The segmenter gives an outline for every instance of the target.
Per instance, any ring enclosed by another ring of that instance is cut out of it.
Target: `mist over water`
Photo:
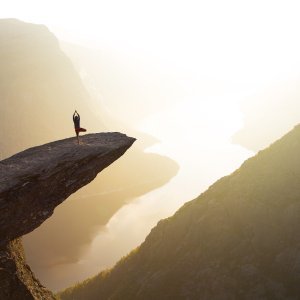
[[[243,161],[254,153],[239,146],[231,143],[231,137],[242,125],[241,113],[234,100],[222,103],[220,98],[210,98],[203,108],[196,99],[187,99],[165,111],[161,111],[151,115],[140,124],[139,129],[155,136],[162,141],[146,150],[146,151],[167,155],[180,165],[180,169],[177,175],[168,183],[162,187],[134,200],[121,208],[98,233],[90,246],[77,263],[57,265],[51,268],[49,276],[54,281],[48,280],[48,286],[56,290],[61,289],[96,274],[100,271],[112,266],[123,256],[127,254],[141,243],[159,220],[170,216],[186,202],[195,198],[219,178],[230,173],[240,166]],[[158,175],[161,167],[157,166]]]
[[[232,137],[245,126],[245,112],[241,111],[243,103],[249,102],[249,96],[256,97],[257,87],[245,78],[228,81],[226,72],[219,78],[206,78],[204,73],[200,76],[184,68],[170,69],[160,66],[155,71],[148,61],[143,65],[131,63],[139,56],[133,52],[130,58],[120,55],[114,56],[110,53],[101,56],[97,51],[92,60],[84,48],[84,53],[73,58],[86,73],[83,79],[93,101],[94,109],[106,123],[109,131],[119,130],[130,135],[135,135],[129,128],[147,133],[161,141],[145,151],[167,156],[180,165],[179,173],[164,186],[135,199],[122,206],[99,231],[89,246],[87,246],[77,262],[52,265],[44,274],[38,274],[39,278],[52,290],[58,290],[70,286],[114,265],[120,258],[142,243],[147,235],[160,219],[170,216],[186,202],[195,198],[217,180],[238,168],[242,162],[254,153],[232,142]],[[103,202],[95,205],[95,211],[105,209]],[[122,120],[121,126],[117,127],[109,119]],[[116,58],[126,62],[125,66],[116,63]],[[157,175],[161,172],[160,165],[156,165]],[[106,66],[103,57],[109,60]],[[72,48],[68,53],[72,56]],[[273,126],[267,126],[271,131]]]
[[[66,243],[56,243],[56,247],[67,253],[70,248],[80,253],[78,259],[47,260],[39,272],[33,269],[36,275],[47,288],[57,291],[83,280],[115,264],[118,260],[140,244],[159,220],[170,216],[186,202],[195,198],[217,180],[238,168],[242,162],[254,153],[241,146],[256,150],[261,149],[278,138],[298,122],[300,117],[299,92],[300,72],[300,42],[297,38],[299,25],[298,6],[296,2],[253,1],[249,3],[238,1],[156,1],[146,2],[134,0],[126,1],[78,1],[73,5],[71,14],[69,2],[55,1],[45,1],[40,6],[32,1],[17,4],[10,0],[1,11],[2,17],[17,17],[26,21],[44,24],[60,39],[61,47],[73,61],[91,97],[82,106],[98,115],[109,131],[117,130],[133,136],[128,127],[150,134],[161,142],[146,149],[146,152],[162,154],[176,161],[180,167],[178,174],[163,186],[134,199],[129,199],[127,204],[109,202],[113,197],[94,198],[88,203],[84,197],[71,200],[76,201],[74,211],[67,208],[60,216],[61,224],[66,224],[66,214],[77,225],[67,224],[72,233],[67,236],[72,242],[66,247],[67,237],[60,237]],[[87,236],[81,228],[99,224],[101,214],[107,224],[98,229],[91,243],[89,239],[83,250],[76,248],[77,237]],[[53,252],[51,235],[45,235],[49,257]],[[60,113],[54,123],[63,128],[64,114]],[[27,140],[30,132],[22,120],[23,138]],[[40,261],[34,253],[46,253],[37,248],[35,252],[28,248],[33,259]],[[75,101],[72,96],[70,104],[64,102],[66,114]],[[143,167],[139,164],[137,168],[132,167],[131,172],[137,172]],[[54,226],[52,237],[62,228]],[[31,109],[32,119],[37,117],[36,111]],[[157,164],[157,175],[164,170]],[[116,120],[119,127],[114,127],[112,119]],[[63,41],[72,42],[71,46],[64,45]],[[41,138],[47,140],[45,133],[41,132]],[[83,48],[76,48],[73,44],[80,44]],[[110,211],[118,211],[110,218]],[[113,176],[111,182],[118,183]],[[89,209],[83,210],[82,205]]]

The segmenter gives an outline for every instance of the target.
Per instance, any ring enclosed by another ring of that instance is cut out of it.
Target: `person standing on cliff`
[[[79,132],[86,132],[86,129],[80,127],[80,116],[76,110],[75,111],[73,115],[73,118],[74,126],[76,134],[78,145],[79,143]]]

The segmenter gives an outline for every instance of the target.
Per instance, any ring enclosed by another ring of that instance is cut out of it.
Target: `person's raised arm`
[[[73,115],[73,122],[75,122],[75,121],[76,109]]]

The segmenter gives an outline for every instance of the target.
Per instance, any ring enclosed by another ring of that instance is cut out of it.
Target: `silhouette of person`
[[[80,127],[80,116],[76,110],[75,111],[73,115],[73,118],[74,126],[76,134],[78,145],[79,143],[79,132],[86,132],[86,129]]]

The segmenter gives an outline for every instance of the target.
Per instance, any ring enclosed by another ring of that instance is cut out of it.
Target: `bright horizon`
[[[17,18],[24,21],[46,25],[61,41],[65,41],[96,49],[103,50],[117,58],[119,65],[125,70],[124,74],[132,69],[136,72],[133,84],[126,89],[131,89],[127,96],[124,88],[116,97],[130,102],[136,88],[143,89],[143,78],[137,73],[144,68],[148,72],[153,72],[154,76],[165,74],[165,78],[170,78],[170,85],[176,95],[180,89],[186,94],[182,101],[191,101],[191,107],[198,103],[199,109],[206,109],[211,97],[218,97],[220,102],[225,101],[233,102],[240,107],[247,102],[249,97],[259,98],[256,94],[260,94],[276,85],[298,80],[300,67],[300,42],[297,37],[300,26],[298,15],[300,5],[295,1],[226,1],[155,1],[150,2],[133,0],[127,1],[78,1],[71,3],[67,1],[16,1],[12,0],[1,9],[0,18]],[[127,122],[136,127],[144,127],[143,121],[137,120],[132,111],[124,112],[116,105],[112,110],[116,118]],[[167,101],[168,96],[159,100],[161,104]],[[102,101],[112,103],[113,99],[105,99]],[[142,92],[140,96],[150,102]],[[150,88],[155,91],[155,83]],[[171,98],[171,103],[176,101]]]
[[[16,18],[29,22],[44,24],[60,39],[93,47],[108,47],[127,54],[131,52],[156,57],[168,64],[176,63],[176,67],[186,69],[198,79],[205,79],[210,78],[231,81],[238,83],[246,83],[255,88],[273,80],[284,80],[298,73],[300,65],[300,43],[297,37],[300,21],[298,17],[299,5],[296,1],[251,1],[251,3],[243,1],[204,1],[153,1],[149,2],[133,0],[129,1],[78,1],[70,3],[69,1],[16,1],[12,0],[5,4],[0,13],[0,18]]]
[[[93,100],[101,101],[101,105],[95,105],[95,112],[107,109],[109,117],[157,137],[162,142],[147,150],[168,156],[180,165],[180,172],[167,184],[142,196],[123,206],[111,218],[104,230],[99,230],[91,246],[78,263],[51,266],[47,279],[53,287],[82,279],[111,265],[142,241],[159,219],[169,216],[185,202],[197,196],[216,180],[238,168],[243,161],[254,153],[242,142],[232,143],[231,138],[241,129],[248,126],[249,132],[243,133],[247,140],[251,133],[257,139],[267,143],[278,138],[300,120],[300,105],[298,91],[298,84],[300,77],[300,43],[298,36],[300,21],[298,14],[300,6],[296,1],[175,1],[75,1],[19,1],[11,0],[0,10],[0,18],[13,18],[32,23],[43,24],[61,40],[98,50],[102,57],[97,63],[88,58],[81,61],[90,72],[83,80]],[[99,66],[103,72],[97,77],[98,81],[93,84],[87,81],[89,76],[95,75]],[[99,249],[106,249],[101,255]]]

